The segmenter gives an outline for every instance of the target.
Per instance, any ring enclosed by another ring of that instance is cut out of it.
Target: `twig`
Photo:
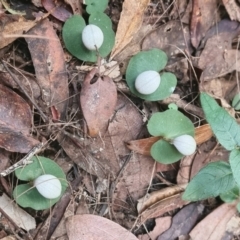
[[[44,144],[42,142],[40,143],[31,149],[29,153],[23,158],[19,161],[2,172],[0,173],[0,177],[4,177],[11,173],[17,169],[26,165],[32,163],[31,158],[37,153],[41,150]]]
[[[1,60],[1,64],[2,63],[4,67],[10,75],[12,78],[23,92],[34,106],[39,112],[42,117],[45,123],[46,122],[48,121],[48,117],[46,116],[35,102],[25,90],[22,86],[22,85],[16,77],[11,71],[8,67],[6,63],[5,62]]]

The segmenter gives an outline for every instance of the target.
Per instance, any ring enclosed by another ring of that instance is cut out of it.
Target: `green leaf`
[[[88,50],[84,45],[82,41],[82,31],[86,25],[84,20],[81,16],[75,15],[66,21],[63,27],[62,34],[65,45],[68,51],[74,56],[79,59],[83,61],[96,62],[97,60],[97,52]],[[95,13],[89,16],[89,23],[96,25],[101,28],[104,35],[104,40],[102,45],[99,50],[99,55],[102,57],[106,57],[110,52],[114,44],[115,38],[114,33],[112,29],[112,24],[110,18],[106,14],[102,13]]]
[[[221,161],[217,162],[210,163],[199,171],[199,173],[191,180],[186,189],[182,197],[184,199],[182,200],[192,201],[196,201],[206,199],[210,197],[215,197],[232,189],[236,185],[234,180],[230,166],[228,163]]]
[[[227,150],[231,150],[240,145],[240,127],[237,123],[235,119],[231,116],[229,114],[226,110],[220,107],[214,99],[205,93],[201,93],[201,102],[206,118],[218,140],[222,146],[226,148]]]
[[[166,66],[167,62],[167,55],[162,51],[158,49],[152,49],[148,51],[144,51],[140,52],[131,58],[128,65],[126,72],[126,80],[129,87],[132,93],[141,98],[150,101],[154,101],[161,100],[171,95],[175,88],[177,83],[177,80],[175,75],[171,73],[165,73],[161,74],[161,82],[159,87],[154,93],[147,95],[140,94],[135,88],[135,81],[138,75],[144,71],[153,70],[158,72]]]
[[[240,213],[240,203],[238,203],[236,207],[239,213]]]
[[[18,179],[25,181],[32,181],[27,184],[23,184],[16,186],[13,192],[14,198],[19,205],[23,207],[30,207],[36,210],[41,210],[49,208],[59,200],[65,191],[68,185],[67,182],[66,177],[62,169],[53,161],[47,158],[43,157],[33,157],[31,160],[34,162],[22,168],[15,170],[15,174]],[[58,198],[49,200],[40,195],[36,188],[31,185],[31,182],[36,178],[44,174],[50,174],[56,177],[60,180],[62,187],[62,193]]]
[[[160,140],[158,141],[152,145],[150,152],[152,157],[157,161],[164,164],[170,164],[176,162],[182,158],[183,156],[182,154],[178,152],[176,148],[168,142],[164,140]]]
[[[63,191],[62,192],[61,196],[55,199],[47,199],[42,196],[37,190],[34,186],[33,188],[30,184],[23,184],[16,186],[13,192],[13,196],[16,201],[20,206],[25,208],[28,207],[29,207],[36,210],[42,210],[50,208],[53,205],[57,202],[58,202],[65,190]]]
[[[88,14],[93,14],[97,12],[104,12],[108,5],[108,0],[85,0],[85,4],[87,5],[86,10]]]
[[[154,113],[148,122],[147,127],[150,134],[154,136],[160,136],[164,137],[168,139],[172,139],[178,136],[180,136],[186,134],[193,136],[194,136],[194,126],[190,119],[185,116],[185,115],[178,111],[176,110],[170,109],[163,112]]]
[[[232,170],[233,176],[235,180],[239,187],[240,187],[240,151],[239,149],[235,149],[231,151],[229,159],[229,162]]]
[[[227,203],[230,203],[239,198],[239,189],[236,185],[234,188],[224,193],[220,194],[220,198],[223,199],[221,200]]]
[[[236,110],[240,110],[240,93],[239,93],[235,95],[232,102],[232,107]]]
[[[101,57],[106,57],[111,51],[114,45],[115,41],[115,34],[113,30],[112,29],[112,24],[111,20],[107,15],[103,13],[97,12],[98,13],[91,14],[89,18],[89,24],[93,24],[99,27],[102,31],[104,36],[104,40],[102,45],[99,50],[99,53]]]

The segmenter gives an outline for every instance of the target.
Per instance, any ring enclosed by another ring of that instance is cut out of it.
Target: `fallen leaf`
[[[122,9],[123,9],[121,14],[120,21],[119,21],[116,35],[115,44],[112,50],[112,52],[110,58],[112,59],[119,53],[123,50],[132,39],[134,35],[138,31],[141,26],[143,20],[144,12],[150,1],[151,0],[141,0],[137,1],[133,0],[125,0],[123,4]]]
[[[224,203],[205,217],[203,220],[198,223],[190,233],[191,238],[195,240],[203,240],[201,239],[212,240],[221,239],[225,232],[226,231],[227,223],[236,212],[236,204],[234,204]]]
[[[159,216],[163,215],[163,214],[181,207],[187,204],[187,202],[182,200],[181,194],[176,194],[153,204],[152,206],[141,213],[140,218],[140,224],[142,224],[147,220],[151,218],[159,217]]]
[[[138,238],[140,240],[149,240],[149,237],[152,240],[157,240],[157,237],[162,233],[166,231],[171,225],[172,218],[169,216],[165,216],[167,217],[160,217],[155,219],[155,224],[156,224],[153,230],[149,232],[147,233],[149,234],[139,235]]]
[[[100,75],[104,75],[110,77],[114,82],[118,81],[122,79],[120,71],[120,69],[119,65],[117,61],[105,62],[105,60],[103,60],[102,62],[101,60],[101,65],[99,71],[100,71]],[[90,71],[94,68],[95,68],[94,66],[82,65],[80,66],[76,66],[76,69],[79,71],[89,72]]]
[[[25,153],[30,151],[35,145],[40,142],[30,136],[30,132],[31,124],[32,113],[30,107],[24,99],[10,89],[0,84],[0,142],[0,146],[5,149],[12,152],[18,152]]]
[[[10,165],[9,156],[8,152],[3,149],[1,149],[0,152],[0,172],[1,172],[6,169]]]
[[[148,50],[154,48],[158,48],[164,51],[167,55],[170,61],[168,64],[172,63],[179,59],[177,57],[178,53],[179,55],[180,53],[183,58],[183,53],[186,51],[190,54],[193,50],[190,43],[190,35],[188,26],[183,26],[180,21],[170,21],[164,25],[161,26],[153,31],[144,38],[142,45],[142,50]]]
[[[146,196],[138,200],[138,203],[137,208],[139,213],[145,212],[144,211],[148,208],[149,208],[158,202],[180,193],[184,191],[184,185],[182,186],[173,186],[164,188],[160,190],[154,191]]]
[[[3,24],[3,28],[1,28],[0,35],[0,49],[8,45],[14,41],[18,38],[24,33],[28,31],[30,29],[35,26],[37,22],[35,21],[28,21],[23,18],[24,17],[19,17],[19,19],[14,21],[8,20],[7,23]]]
[[[131,150],[143,155],[150,156],[150,150],[152,145],[156,142],[162,138],[160,137],[150,137],[150,138],[135,140],[130,141],[126,143],[126,146]]]
[[[45,9],[49,12],[51,12],[51,16],[52,15],[59,20],[65,22],[68,18],[72,16],[72,13],[68,6],[62,1],[44,0],[42,0],[42,4]]]
[[[159,236],[156,240],[162,240],[177,239],[182,235],[188,235],[190,231],[194,226],[198,220],[203,214],[204,207],[202,204],[196,203],[192,203],[182,208],[172,219],[172,223],[170,228]]]
[[[205,124],[201,126],[195,128],[195,137],[194,135],[195,141],[198,143],[196,144],[201,144],[209,140],[213,135],[213,133],[209,124]]]
[[[35,35],[36,38],[26,38],[31,55],[35,70],[36,77],[39,85],[42,91],[42,97],[45,103],[50,109],[53,105],[60,115],[62,120],[65,119],[66,115],[68,96],[68,77],[65,64],[63,49],[59,39],[52,25],[48,19],[44,19],[46,20],[41,21],[38,25],[29,31],[28,34]],[[47,36],[47,39],[41,38],[43,36]]]
[[[103,136],[107,129],[108,122],[115,108],[117,100],[117,92],[116,87],[112,80],[107,76],[100,77],[96,76],[98,69],[94,67],[85,78],[80,95],[80,101],[83,114],[88,126],[89,134],[91,137],[95,137],[99,135]],[[95,77],[95,82],[92,82]]]
[[[216,0],[194,0],[193,3],[193,9],[191,21],[191,39],[192,45],[196,48],[197,48],[200,42],[205,35],[208,29],[213,26],[216,21],[219,21],[219,12],[217,11],[218,7],[218,1]]]
[[[137,240],[137,238],[130,232],[122,227],[118,224],[105,218],[99,216],[87,214],[82,214],[84,215],[77,215],[69,217],[66,224],[67,232],[69,239],[70,240],[74,240],[78,239],[85,240],[95,239],[96,240],[121,240],[125,239],[130,240]]]
[[[240,10],[239,6],[236,1],[232,0],[223,0],[222,2],[226,9],[231,20],[235,20],[240,21]]]
[[[22,209],[15,204],[4,192],[2,196],[0,196],[0,207],[1,209],[7,217],[8,216],[15,224],[15,225],[28,231],[36,228],[36,224],[35,219]]]

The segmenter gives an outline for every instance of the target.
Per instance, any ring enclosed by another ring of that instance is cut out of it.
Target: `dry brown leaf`
[[[67,225],[66,223],[67,232],[69,239],[70,240],[74,240],[78,239],[85,240],[124,240],[122,239],[131,240],[137,240],[137,238],[130,232],[118,224],[103,217],[88,214],[84,214],[82,215],[78,215],[72,216],[67,219]]]
[[[206,124],[195,128],[195,137],[194,137],[196,142],[198,143],[196,144],[201,144],[209,140],[213,135],[213,133],[209,124]]]
[[[134,35],[140,28],[143,20],[144,12],[150,1],[151,0],[137,0],[139,1],[131,0],[125,0],[122,7],[123,8],[117,30],[115,44],[112,51],[110,58],[112,59],[113,58],[124,49],[127,45],[132,39]]]
[[[240,67],[239,63],[240,55],[238,50],[232,49],[231,50],[232,38],[234,35],[227,32],[223,32],[208,39],[206,43],[205,47],[201,54],[198,64],[199,69],[200,68],[204,70],[201,76],[201,81],[213,79],[224,75],[235,70],[239,71]]]
[[[227,223],[236,212],[236,204],[234,204],[224,203],[216,209],[211,213],[206,216],[202,221],[198,223],[195,227],[190,233],[191,238],[195,240],[203,240],[201,239],[208,240],[212,240],[221,239],[225,232],[226,231]]]
[[[107,129],[108,122],[115,108],[117,100],[117,92],[116,87],[112,80],[107,76],[102,77],[97,76],[98,70],[97,68],[93,68],[87,75],[83,83],[81,92],[80,97],[80,101],[83,114],[88,126],[89,135],[92,137],[95,137],[99,135],[103,136]],[[93,79],[96,78],[94,83],[91,82],[95,80]]]
[[[36,223],[34,218],[22,209],[13,201],[5,194],[4,193],[1,197],[0,195],[0,201],[1,211],[3,211],[5,216],[8,216],[11,221],[13,221],[15,225],[28,231],[32,229],[36,228]]]
[[[149,208],[159,202],[170,197],[183,192],[186,185],[185,184],[181,186],[175,186],[167,187],[157,191],[155,191],[142,198],[138,200],[138,203],[137,208],[139,213],[145,212],[144,211],[148,208]]]
[[[31,124],[32,113],[30,107],[26,101],[16,93],[10,89],[0,84],[0,133],[1,131],[0,138],[0,147],[4,148],[9,151],[14,152],[18,152],[25,153],[30,151],[33,147],[40,142],[30,136],[30,132]]]
[[[176,213],[172,219],[172,223],[170,228],[159,236],[157,240],[182,239],[179,237],[181,236],[187,236],[190,231],[196,223],[198,220],[203,214],[204,207],[202,204],[196,203],[191,203],[184,207],[179,211]]]
[[[240,8],[236,1],[234,0],[223,0],[222,2],[226,9],[231,20],[235,20],[240,21]]]
[[[158,217],[172,210],[174,210],[183,206],[187,204],[188,202],[182,200],[182,196],[181,194],[177,194],[172,196],[171,196],[158,202],[157,202],[149,208],[142,212],[140,216],[140,224],[142,224],[148,219]]]
[[[180,165],[179,170],[177,174],[177,184],[188,184],[189,182],[190,176],[191,174],[192,164],[195,158],[196,153],[195,155],[186,156],[180,160]]]
[[[127,142],[126,145],[129,149],[143,155],[150,156],[150,150],[152,145],[156,142],[162,138],[160,137],[150,137],[150,138],[135,140]]]
[[[192,45],[196,48],[197,48],[200,42],[205,35],[208,29],[212,26],[219,20],[218,5],[218,1],[216,0],[197,0],[193,1],[193,9],[191,21],[191,39]]]
[[[5,27],[1,28],[0,37],[0,49],[6,46],[11,43],[18,38],[24,33],[26,32],[37,24],[37,22],[35,21],[28,21],[26,20],[22,17],[21,17],[16,21],[8,22],[2,26],[4,26]],[[16,36],[13,36],[14,35]]]
[[[180,21],[169,21],[169,22],[163,25],[156,29],[146,36],[144,40],[143,39],[142,48],[144,50],[148,50],[154,48],[158,48],[164,51],[167,55],[170,61],[168,62],[172,63],[179,60],[177,55],[181,54],[181,58],[183,57],[183,53],[186,51],[190,54],[193,50],[191,46],[189,29],[187,25],[182,25]]]
[[[58,37],[55,31],[51,22],[47,19],[46,19],[38,23],[33,29],[31,29],[28,33],[37,37],[33,38],[26,38],[31,55],[35,70],[37,80],[42,92],[42,98],[45,104],[49,108],[54,107],[53,109],[58,112],[58,115],[60,115],[62,120],[66,118],[66,111],[68,96],[68,75],[67,75],[62,46]],[[41,37],[43,36],[47,37],[44,39]]]
[[[138,236],[138,239],[141,240],[149,240],[149,236],[151,239],[152,240],[157,240],[157,237],[162,233],[166,231],[171,225],[172,218],[169,216],[165,216],[167,217],[160,217],[155,219],[155,224],[156,224],[153,230],[147,234],[141,235]]]

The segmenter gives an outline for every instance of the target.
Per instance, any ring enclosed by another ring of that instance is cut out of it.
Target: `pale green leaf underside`
[[[179,111],[171,109],[170,109],[163,112],[155,113],[153,114],[148,123],[147,126],[149,133],[153,136],[162,136],[168,139],[172,139],[176,137],[181,135],[186,134],[193,136],[194,136],[194,126],[190,119],[188,118],[183,114]]]
[[[240,151],[239,149],[235,149],[231,151],[229,159],[229,162],[232,170],[233,176],[239,187],[240,187]]]
[[[154,101],[161,100],[171,95],[175,88],[177,83],[177,80],[175,75],[171,73],[164,73],[160,74],[161,76],[161,82],[158,88],[154,93],[147,95],[140,94],[135,87],[135,80],[139,74],[145,71],[151,70],[159,72],[161,70],[166,66],[167,62],[167,57],[166,53],[161,50],[155,48],[150,50],[140,52],[131,58],[128,65],[126,72],[126,80],[129,87],[132,93],[133,93],[140,98],[150,101]]]
[[[182,158],[183,156],[182,154],[178,152],[178,151],[173,145],[168,142],[164,140],[160,140],[158,141],[152,145],[151,150],[151,156],[157,161],[164,164],[170,164],[176,162]]]
[[[199,171],[199,173],[191,180],[186,189],[182,197],[185,200],[192,201],[196,201],[209,198],[210,197],[215,197],[232,189],[236,184],[233,178],[232,172],[229,164],[225,162],[221,161],[217,162],[214,162],[209,164]]]

